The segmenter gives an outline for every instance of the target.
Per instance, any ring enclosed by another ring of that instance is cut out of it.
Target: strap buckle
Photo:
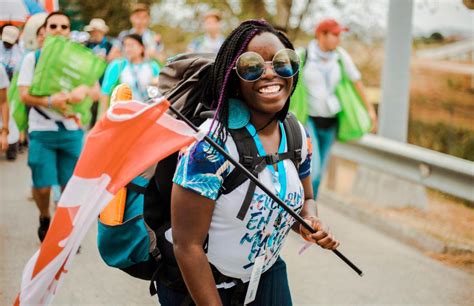
[[[298,165],[301,163],[302,159],[302,150],[300,149],[295,149],[294,152],[295,155],[294,156],[295,160]]]
[[[280,159],[279,154],[269,154],[271,155],[266,155],[265,157],[265,161],[267,165],[272,165],[280,161]]]
[[[150,253],[152,256],[157,262],[161,260],[162,256],[160,251],[156,246]]]
[[[253,164],[254,158],[253,156],[243,155],[242,158],[242,162],[241,160],[242,165],[246,168],[251,168]]]

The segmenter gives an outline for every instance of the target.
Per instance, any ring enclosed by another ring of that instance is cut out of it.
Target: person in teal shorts
[[[33,188],[33,197],[40,213],[39,220],[38,236],[41,242],[46,235],[50,221],[50,212],[49,208],[51,187],[58,184],[63,189],[72,175],[73,171],[82,149],[84,133],[77,118],[63,115],[67,105],[80,102],[87,96],[97,100],[99,96],[99,88],[98,84],[91,88],[83,84],[69,92],[63,92],[43,97],[31,95],[29,91],[33,80],[36,64],[38,60],[38,52],[32,52],[26,55],[21,66],[17,83],[20,91],[21,100],[30,107],[28,123],[30,141],[29,145],[28,164],[32,172]],[[68,37],[70,32],[70,18],[62,12],[52,12],[47,16],[45,23],[46,35],[55,35]]]

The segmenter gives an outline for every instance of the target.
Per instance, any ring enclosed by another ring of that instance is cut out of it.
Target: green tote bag
[[[20,96],[19,89],[17,83],[19,73],[17,71],[13,76],[10,87],[8,88],[7,95],[8,103],[9,101],[10,112],[18,128],[21,132],[26,130],[28,126],[28,119],[27,112],[25,104],[21,101]]]
[[[341,110],[337,116],[339,123],[337,137],[339,141],[345,142],[358,139],[371,130],[371,121],[369,115],[361,98],[357,92],[353,83],[349,78],[340,59],[338,60],[341,71],[341,80],[336,88],[335,93],[341,105]]]
[[[93,86],[99,79],[102,75],[106,67],[106,62],[98,57],[89,49],[78,43],[73,42],[63,37],[57,36],[48,36],[44,44],[40,57],[36,66],[30,93],[37,96],[46,96],[65,91],[68,92],[81,85]],[[82,124],[87,124],[90,119],[90,107],[93,101],[87,97],[85,100],[79,103],[70,105],[69,113],[79,114]]]

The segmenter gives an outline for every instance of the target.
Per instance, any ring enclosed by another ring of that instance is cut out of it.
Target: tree
[[[81,0],[77,1],[80,8],[82,17],[85,23],[87,23],[93,18],[100,18],[104,19],[109,26],[110,30],[109,35],[116,36],[120,31],[130,27],[129,19],[130,11],[130,1],[114,0],[101,1],[95,0]]]

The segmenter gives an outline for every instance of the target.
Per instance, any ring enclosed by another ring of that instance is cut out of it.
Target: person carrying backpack
[[[192,304],[191,299],[198,305],[240,305],[250,303],[254,305],[292,305],[285,263],[278,255],[291,228],[307,239],[327,249],[337,249],[339,243],[317,217],[317,208],[313,196],[310,176],[311,146],[303,127],[288,112],[290,96],[296,85],[298,76],[299,60],[290,41],[266,22],[262,20],[250,20],[242,23],[227,37],[219,51],[214,63],[200,74],[200,79],[190,96],[215,111],[214,118],[203,123],[201,130],[206,131],[235,158],[251,164],[252,172],[288,205],[302,216],[317,232],[312,234],[294,224],[294,219],[274,202],[269,196],[246,179],[237,182],[235,177],[242,177],[224,157],[204,141],[198,142],[188,148],[181,156],[174,176],[171,200],[171,229],[164,234],[173,244],[173,250],[188,291],[180,291],[161,279],[157,283],[160,305],[177,305]],[[292,141],[302,141],[299,148],[290,150]],[[247,154],[238,151],[243,142],[248,149]]]

